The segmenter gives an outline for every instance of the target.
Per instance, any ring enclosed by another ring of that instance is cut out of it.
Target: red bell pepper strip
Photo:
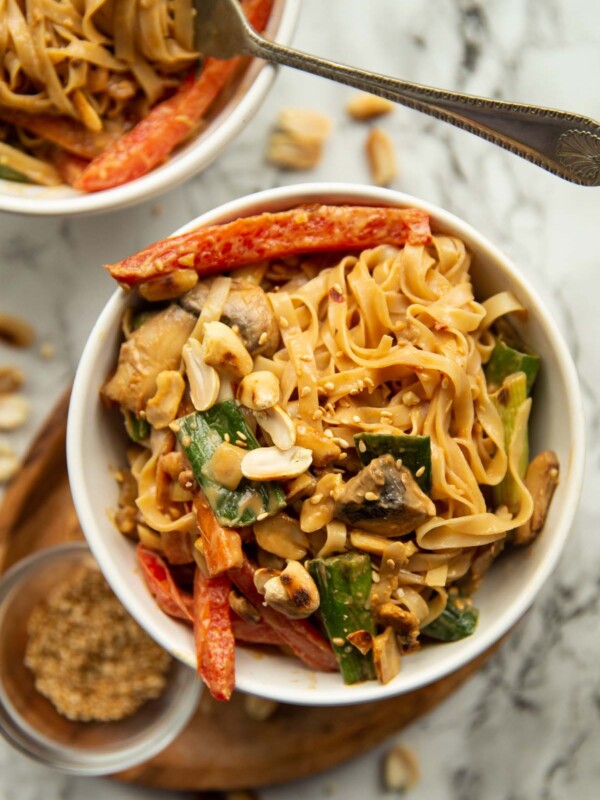
[[[247,621],[237,617],[232,620],[232,629],[236,642],[249,644],[272,645],[278,646],[284,644],[283,639],[272,627],[262,620],[256,621]]]
[[[149,589],[162,611],[169,615],[190,622],[194,620],[191,611],[191,598],[179,589],[174,580],[165,561],[159,555],[139,544],[136,549],[144,578]]]
[[[119,283],[132,286],[167,274],[181,268],[180,258],[188,269],[193,268],[203,276],[264,260],[317,251],[351,250],[372,247],[382,244],[401,246],[405,244],[424,244],[430,241],[431,233],[428,213],[418,209],[315,205],[242,218],[220,225],[215,225],[163,240],[122,261],[106,267]]]
[[[209,578],[204,577],[198,568],[194,580],[194,634],[197,657],[197,670],[215,699],[225,701],[230,699],[235,685],[235,642],[230,618],[229,597],[231,582],[226,575]]]
[[[155,105],[146,117],[139,122],[132,130],[125,134],[90,164],[76,184],[76,188],[86,192],[95,192],[121,185],[143,176],[166,160],[173,150],[191,134],[210,106],[232,76],[242,61],[242,57],[236,57],[225,61],[209,57],[204,60],[199,78],[188,77],[171,97]],[[246,0],[242,4],[250,24],[257,30],[262,30],[268,20],[273,0]]]
[[[304,619],[289,619],[263,603],[263,598],[255,587],[254,582],[254,575],[255,567],[248,558],[244,557],[243,566],[239,569],[231,570],[229,574],[232,581],[240,591],[260,613],[263,620],[272,627],[284,644],[288,645],[292,649],[296,656],[309,666],[317,670],[332,671],[338,670],[337,661],[328,641],[323,637],[311,623]]]
[[[226,572],[230,569],[241,566],[243,561],[241,538],[236,530],[229,528],[224,528],[220,525],[203,493],[200,490],[194,498],[194,507],[197,517],[198,526],[201,532],[203,545],[203,551],[207,567],[211,576],[215,576]]]

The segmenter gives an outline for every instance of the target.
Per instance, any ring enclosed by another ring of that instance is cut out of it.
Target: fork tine
[[[196,12],[195,19],[196,47],[202,54],[218,58],[225,59],[248,52],[247,47],[248,37],[251,31],[246,21],[241,7],[237,0],[193,0]]]

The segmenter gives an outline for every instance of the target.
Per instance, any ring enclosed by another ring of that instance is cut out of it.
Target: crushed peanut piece
[[[55,345],[49,341],[45,341],[40,344],[39,353],[40,357],[46,360],[50,360],[54,358],[56,351]]]
[[[35,330],[28,322],[19,317],[7,314],[0,313],[0,342],[13,346],[22,348],[30,346],[35,339]]]
[[[3,442],[0,442],[0,484],[8,482],[16,473],[19,467],[19,460],[15,453],[10,446]]]
[[[393,110],[394,104],[390,101],[384,98],[368,93],[361,92],[353,96],[347,104],[346,109],[349,115],[356,120],[366,120],[389,113]]]
[[[415,755],[412,751],[405,747],[399,745],[390,750],[385,757],[383,767],[383,771],[385,786],[386,790],[397,791],[408,791],[413,788],[418,783],[420,776],[419,764]]]
[[[322,156],[323,145],[331,131],[332,124],[329,118],[317,112],[303,109],[284,109],[280,112],[277,122],[277,129],[271,135],[268,142],[267,157],[272,164],[282,168],[300,170],[311,169],[318,164]]]
[[[17,367],[10,365],[3,366],[0,366],[0,394],[5,394],[17,391],[22,385],[25,379],[24,373]]]
[[[131,715],[148,700],[156,698],[163,692],[172,660],[132,619],[112,592],[96,565],[90,564],[81,567],[60,584],[33,610],[27,626],[28,638],[24,663],[34,673],[36,689],[53,703],[58,712],[72,720],[91,721],[119,720]]]
[[[366,142],[366,151],[373,182],[379,186],[386,186],[390,184],[397,175],[397,168],[394,147],[391,139],[387,133],[377,128],[372,128],[368,136]]]
[[[20,427],[26,422],[29,412],[29,406],[26,400],[21,396],[17,394],[11,393],[12,394],[0,395],[0,430],[9,431]]]

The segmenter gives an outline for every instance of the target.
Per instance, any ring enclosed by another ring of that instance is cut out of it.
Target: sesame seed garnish
[[[225,433],[224,436],[224,441],[228,443],[232,442],[231,441],[231,438],[229,433]]]
[[[260,334],[260,336],[258,340],[258,344],[261,346],[265,344],[267,340],[268,336],[266,331],[265,331]]]
[[[326,392],[330,392],[334,390],[336,385],[332,382],[326,382],[323,388],[324,388]]]
[[[362,440],[360,440],[358,444],[358,448],[361,453],[363,453],[367,450],[365,442]]]
[[[242,432],[238,430],[236,433],[237,436],[244,441],[247,441],[247,436]]]
[[[425,472],[425,466],[421,466],[415,473],[415,476],[418,478],[422,476]]]
[[[379,500],[379,495],[374,492],[370,491],[369,491],[365,493],[365,500],[370,501],[375,501]]]
[[[239,447],[245,447],[247,446],[247,442],[240,439],[238,439],[235,441],[235,445]]]
[[[313,358],[311,355],[307,354],[303,354],[300,356],[300,360],[306,362],[312,362]]]
[[[289,322],[285,316],[280,316],[279,319],[279,324],[282,329],[287,329],[289,326]]]
[[[310,498],[310,503],[314,505],[316,505],[320,503],[323,499],[323,494],[321,493],[317,493]]]
[[[403,463],[401,458],[398,458],[396,461],[396,465],[397,469],[399,469],[401,468]]]
[[[333,289],[339,294],[343,294],[343,290],[342,286],[338,283],[336,283],[333,285]]]
[[[449,381],[447,377],[444,377],[442,380],[441,385],[444,390],[448,388],[449,384]]]
[[[340,637],[333,637],[331,641],[335,645],[339,647],[343,646],[344,644],[344,639]]]
[[[323,411],[320,409],[316,409],[311,418],[315,421],[319,421],[323,416]]]
[[[355,423],[361,423],[361,417],[358,415],[353,415],[352,420]]]
[[[344,452],[343,452],[339,455],[338,460],[344,460],[348,458],[348,453]]]
[[[333,431],[329,428],[324,431],[324,435],[329,438],[333,438],[334,436]]]
[[[311,388],[307,386],[305,386],[301,389],[300,393],[300,397],[304,397],[308,396],[311,392]]]
[[[269,513],[267,512],[263,512],[259,514],[258,514],[256,519],[258,520],[256,521],[261,521],[269,516]]]

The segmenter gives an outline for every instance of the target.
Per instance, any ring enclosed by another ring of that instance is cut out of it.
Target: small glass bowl
[[[94,561],[85,542],[70,542],[40,551],[17,563],[0,579],[0,731],[11,745],[38,761],[66,772],[82,775],[103,775],[125,770],[148,760],[166,747],[185,726],[196,709],[201,690],[201,684],[190,667],[174,660],[167,681],[167,686],[160,697],[145,704],[132,716],[116,722],[76,722],[59,715],[52,704],[35,689],[33,673],[24,665],[28,619],[35,606],[41,601],[78,566]]]

